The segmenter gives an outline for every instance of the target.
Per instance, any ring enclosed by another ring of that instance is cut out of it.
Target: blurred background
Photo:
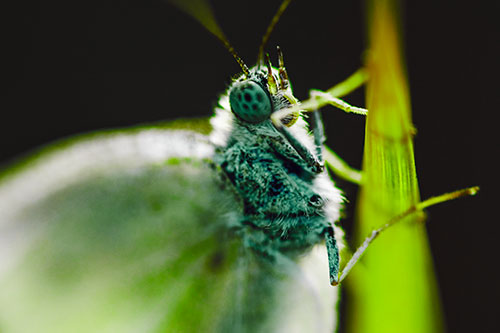
[[[163,0],[41,1],[26,0],[2,11],[2,84],[0,106],[2,113],[0,136],[0,166],[4,166],[48,143],[76,134],[111,128],[119,128],[178,118],[210,116],[219,94],[225,90],[239,67],[222,45],[198,23]],[[481,185],[479,196],[429,208],[428,229],[448,332],[490,332],[500,329],[498,322],[500,292],[497,254],[499,214],[494,200],[498,184],[495,156],[500,150],[494,127],[498,104],[499,25],[495,21],[500,5],[496,2],[483,0],[471,2],[441,1],[411,1],[402,5],[402,25],[414,120],[418,132],[415,139],[417,171],[423,198],[468,186]],[[365,46],[365,15],[363,1],[338,1],[294,0],[286,11],[271,37],[267,50],[276,62],[275,46],[280,44],[296,96],[304,100],[311,88],[326,89],[343,80],[362,65]],[[247,65],[254,65],[260,40],[281,1],[277,0],[228,1],[214,0],[213,5],[219,23]],[[364,118],[327,107],[323,112],[329,145],[354,167],[360,168],[364,136]],[[357,187],[339,179],[339,184],[350,201],[344,225],[350,231]],[[357,106],[364,106],[364,93],[360,90],[344,99]]]

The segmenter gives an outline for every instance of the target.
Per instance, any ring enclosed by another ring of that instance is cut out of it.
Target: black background
[[[182,117],[209,116],[217,98],[239,68],[221,44],[194,20],[161,0],[127,1],[47,1],[19,1],[16,7],[2,10],[2,65],[0,163],[5,164],[39,146],[73,134],[108,128],[116,128]],[[498,202],[494,200],[498,180],[496,176],[498,145],[497,115],[499,30],[494,20],[500,9],[497,2],[411,1],[403,6],[402,16],[414,122],[418,130],[416,138],[416,164],[423,198],[472,185],[479,185],[483,188],[478,196],[433,207],[429,211],[428,229],[449,332],[490,332],[498,329],[500,293],[497,263]],[[274,46],[279,44],[284,51],[287,68],[297,97],[304,100],[310,88],[326,89],[345,78],[361,66],[365,40],[364,7],[360,1],[335,1],[295,0],[290,6],[273,33],[268,50],[275,60]],[[215,13],[227,36],[246,63],[253,65],[260,39],[281,1],[213,1]],[[364,119],[325,107],[324,114],[330,146],[353,166],[360,167],[364,132]],[[340,185],[353,203],[356,197],[356,186],[341,181]],[[364,106],[364,94],[360,91],[345,99],[355,105]]]

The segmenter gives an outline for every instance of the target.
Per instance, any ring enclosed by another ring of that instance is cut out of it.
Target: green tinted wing
[[[0,185],[0,331],[5,332],[203,332],[273,330],[284,330],[291,326],[329,330],[334,319],[333,290],[328,286],[326,254],[313,253],[305,264],[311,266],[306,270],[284,259],[277,265],[267,264],[242,247],[237,234],[227,230],[227,226],[237,225],[241,210],[233,192],[223,188],[217,171],[208,163],[214,149],[206,137],[193,132],[158,129],[144,129],[139,131],[93,135],[46,152],[5,176]],[[323,268],[321,284],[315,280],[315,267]],[[318,284],[329,289],[326,293],[317,289]]]
[[[5,273],[0,284],[0,322],[5,330],[66,332],[113,331],[145,331],[172,321],[170,307],[179,308],[194,288],[210,307],[201,309],[201,303],[190,300],[190,312],[200,327],[209,327],[210,311],[217,309],[214,290],[224,288],[228,262],[232,259],[215,236],[220,225],[230,218],[231,204],[226,192],[219,190],[213,170],[201,160],[210,156],[211,147],[202,136],[188,132],[151,130],[127,135],[113,134],[82,141],[37,160],[20,174],[6,178],[1,189],[2,212],[1,217],[4,254],[3,266]],[[191,278],[203,276],[204,285],[197,287],[198,280]]]

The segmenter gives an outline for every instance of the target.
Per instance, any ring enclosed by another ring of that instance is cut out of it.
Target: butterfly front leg
[[[286,127],[281,124],[275,124],[275,126],[280,133],[285,137],[288,142],[295,150],[298,154],[307,164],[313,173],[318,174],[324,171],[324,165],[323,161],[316,156],[296,138],[293,135]]]
[[[329,266],[329,273],[330,283],[333,285],[337,285],[339,281],[340,258],[338,246],[335,237],[333,227],[330,225],[324,229],[324,234],[327,250]],[[311,126],[312,124],[315,147],[317,158],[320,163],[324,163],[323,152],[323,146],[326,139],[324,132],[324,128],[319,109],[313,113]]]
[[[317,158],[322,164],[324,161],[323,150],[323,146],[326,140],[326,137],[324,133],[324,127],[323,122],[321,116],[320,110],[316,110],[313,114],[312,118],[311,123],[313,130],[314,140]]]
[[[329,226],[324,230],[324,234],[327,250],[329,266],[329,272],[330,284],[334,286],[338,284],[339,282],[340,258],[339,249],[337,244],[332,226]]]

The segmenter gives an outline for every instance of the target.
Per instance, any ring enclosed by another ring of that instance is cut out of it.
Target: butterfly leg
[[[318,104],[317,109],[328,104],[336,107],[349,113],[356,113],[366,115],[367,111],[366,109],[352,106],[345,102],[339,98],[348,94],[363,85],[367,81],[368,77],[367,71],[363,68],[361,68],[345,80],[324,92],[319,90],[311,90],[310,95],[311,96],[309,100],[315,100]]]
[[[289,143],[306,163],[310,166],[311,170],[316,173],[321,173],[324,169],[324,165],[323,161],[318,159],[313,153],[298,140],[294,137],[286,127],[280,123],[275,125],[276,129],[284,136]],[[280,151],[279,147],[274,149],[277,151]]]
[[[368,75],[366,70],[362,68],[356,72],[344,81],[325,91],[317,90],[314,89],[310,91],[310,98],[292,106],[273,113],[272,117],[273,123],[277,124],[282,119],[288,115],[298,111],[305,112],[309,112],[317,110],[327,105],[331,105],[340,109],[348,113],[354,113],[364,115],[368,113],[368,109],[353,106],[342,100],[339,97],[346,95],[363,85],[368,80]]]
[[[324,162],[323,151],[323,146],[326,140],[324,132],[324,128],[321,116],[320,110],[316,110],[313,114],[311,121],[311,124],[313,128],[314,141],[315,145],[317,159],[322,163]]]
[[[361,87],[368,79],[368,73],[365,68],[361,68],[343,81],[337,84],[325,92],[334,97],[338,98],[344,96]]]
[[[362,172],[350,166],[340,157],[332,150],[326,146],[324,148],[324,155],[327,166],[338,176],[343,179],[358,185],[362,184]]]
[[[339,278],[340,260],[339,251],[334,234],[333,227],[329,225],[324,231],[324,235],[326,243],[328,258],[329,265],[329,269],[330,283],[335,286],[339,283]]]
[[[337,285],[339,281],[340,257],[339,252],[334,233],[333,227],[331,225],[324,229],[324,234],[327,250],[329,266],[329,276],[331,285]],[[320,111],[316,110],[313,115],[311,123],[313,130],[314,139],[317,158],[320,163],[324,163],[323,153],[323,149],[326,138],[324,132],[324,128]],[[326,154],[327,162],[328,164],[328,156],[329,152],[327,149]]]
[[[346,180],[359,185],[361,182],[361,171],[352,168],[334,152],[324,144],[326,140],[323,123],[321,117],[321,110],[315,110],[311,119],[311,124],[313,131],[316,153],[317,158],[320,163],[326,161],[326,165],[336,174],[340,177]]]
[[[378,228],[373,230],[370,235],[366,237],[361,246],[359,246],[340,274],[340,276],[337,283],[342,282],[356,263],[357,263],[369,246],[381,233],[397,223],[404,221],[406,217],[423,212],[424,209],[434,205],[469,195],[475,195],[480,188],[476,186],[444,194],[434,197],[432,197],[424,201],[418,203],[412,206],[405,211],[391,219],[385,224]],[[425,220],[425,214],[421,214],[420,219]]]
[[[339,98],[332,96],[327,90],[326,92],[319,90],[311,90],[310,93],[311,99],[315,99],[318,104],[318,107],[322,107],[326,105],[331,105],[340,109],[348,113],[353,113],[363,115],[367,115],[368,111],[367,109],[353,106],[344,101]]]

